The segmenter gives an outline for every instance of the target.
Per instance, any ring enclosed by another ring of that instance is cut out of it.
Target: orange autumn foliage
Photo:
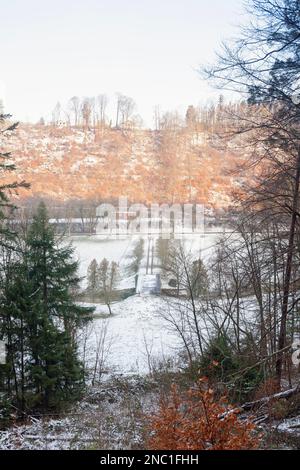
[[[123,130],[107,127],[100,129],[96,128],[84,129],[80,126],[57,127],[52,125],[26,124],[22,123],[1,145],[4,151],[11,151],[17,168],[14,177],[19,181],[25,180],[31,185],[29,189],[19,191],[20,198],[37,197],[44,197],[59,201],[65,201],[69,199],[94,200],[114,200],[121,196],[127,196],[130,202],[154,203],[176,203],[193,202],[202,203],[215,208],[226,208],[231,202],[231,192],[234,186],[228,171],[244,158],[229,149],[225,151],[216,148],[208,141],[209,133],[203,132],[196,136],[194,130],[182,126],[175,131],[165,130],[136,129]],[[10,174],[3,181],[10,183]]]
[[[227,405],[225,396],[217,400],[212,389],[208,387],[205,379],[201,379],[195,389],[190,389],[185,396],[179,393],[176,386],[172,387],[170,397],[161,399],[159,411],[150,417],[150,430],[151,436],[147,443],[149,449],[162,450],[240,450],[257,448],[260,438],[254,435],[255,426],[249,421],[240,421],[234,409]]]

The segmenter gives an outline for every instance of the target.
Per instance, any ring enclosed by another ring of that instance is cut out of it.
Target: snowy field
[[[97,349],[101,348],[101,353],[104,353],[105,366],[111,372],[127,374],[135,373],[140,374],[148,373],[153,365],[173,357],[180,344],[178,337],[175,333],[166,330],[166,323],[161,314],[167,305],[162,297],[149,295],[143,296],[135,295],[112,305],[113,316],[106,318],[96,318],[100,315],[109,314],[105,305],[96,305],[95,318],[91,326],[87,328],[87,335],[86,340],[87,346],[86,361],[92,368],[97,354]],[[84,343],[84,333],[80,343]]]
[[[79,273],[81,277],[85,278],[89,264],[94,258],[98,262],[105,258],[109,261],[114,261],[120,264],[120,269],[125,268],[126,264],[134,243],[134,239],[107,240],[103,240],[102,238],[95,236],[84,236],[80,237],[71,237],[67,239],[70,241],[75,249],[75,255],[79,262]],[[81,286],[86,287],[86,281],[84,278]],[[132,281],[127,281],[127,285],[129,282],[129,287],[132,287]]]
[[[136,294],[123,301],[112,303],[113,316],[109,315],[106,305],[84,303],[84,305],[95,305],[96,307],[93,320],[80,335],[79,341],[81,354],[85,351],[83,359],[89,369],[93,370],[96,356],[102,357],[104,371],[109,374],[121,374],[128,375],[137,374],[144,375],[168,363],[168,368],[177,368],[176,359],[184,349],[184,344],[173,323],[176,319],[176,325],[184,325],[185,336],[190,341],[197,343],[195,327],[193,323],[191,304],[185,300],[161,296]],[[205,304],[201,305],[201,300],[197,308],[201,319],[198,324],[204,342],[209,339],[212,325],[222,324],[225,329],[232,330],[232,324],[229,317],[224,322],[224,316],[221,309],[213,313]],[[256,301],[252,296],[240,300],[240,321],[245,330],[254,331],[256,322]]]
[[[134,373],[147,374],[150,368],[161,361],[165,361],[175,356],[181,344],[178,335],[168,329],[162,314],[169,307],[162,296],[144,295],[135,295],[112,305],[113,316],[109,316],[107,306],[100,304],[94,304],[96,308],[93,322],[79,340],[79,344],[85,351],[85,360],[92,368],[96,355],[100,355],[110,371],[127,374]],[[134,287],[134,276],[129,277],[124,272],[135,244],[139,237],[116,240],[105,240],[96,236],[70,238],[75,249],[75,255],[79,261],[79,272],[82,277],[86,276],[88,266],[94,257],[98,262],[105,257],[110,261],[115,261],[119,263],[122,279],[119,285],[120,289]],[[187,252],[191,252],[205,261],[209,259],[218,243],[221,234],[215,233],[209,233],[202,235],[186,235],[183,241]],[[150,241],[147,236],[144,240],[144,257],[142,261],[140,271],[144,273],[146,260],[147,246]],[[159,268],[156,267],[155,272],[159,272]],[[84,279],[82,285],[87,286]]]
[[[67,239],[68,243],[70,241],[75,249],[75,255],[79,262],[79,273],[81,277],[85,277],[87,273],[87,269],[89,265],[94,258],[98,261],[102,260],[104,257],[110,261],[118,262],[121,272],[124,276],[120,284],[120,288],[129,288],[134,286],[133,278],[128,278],[124,273],[126,266],[129,262],[131,254],[136,242],[139,240],[140,236],[135,236],[116,240],[112,239],[103,239],[103,237],[95,235],[96,236],[74,236]],[[220,227],[219,232],[191,235],[184,235],[183,242],[187,251],[193,253],[197,256],[201,257],[204,261],[209,259],[218,243],[219,239],[223,232]],[[146,256],[149,237],[142,237],[144,240],[144,255]],[[81,286],[86,287],[86,282],[84,278]],[[157,238],[150,237],[155,245]],[[144,268],[145,260],[142,261],[142,269]]]

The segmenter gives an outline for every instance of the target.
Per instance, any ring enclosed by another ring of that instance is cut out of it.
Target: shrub
[[[150,418],[150,437],[147,443],[149,449],[162,450],[233,450],[252,449],[258,447],[259,439],[254,433],[255,427],[250,421],[241,422],[232,408],[228,405],[225,397],[215,400],[214,391],[207,385],[207,379],[201,379],[198,383],[196,388],[191,389],[184,395],[180,394],[176,386],[172,385],[170,397],[161,399],[159,411]]]
[[[200,360],[199,366],[200,368],[201,374],[212,379],[224,380],[231,374],[237,370],[237,365],[232,352],[232,348],[230,347],[229,340],[226,335],[220,335],[220,336],[213,338],[209,343],[203,355]]]
[[[250,359],[251,355],[246,347],[237,354],[233,350],[230,340],[225,334],[220,334],[209,342],[203,355],[199,361],[199,370],[201,375],[208,377],[211,383],[218,384],[218,388],[223,388],[225,383],[231,400],[241,402],[251,399],[256,389],[263,379],[263,374],[260,366],[251,367],[253,363],[256,359]],[[238,371],[245,371],[240,373]]]
[[[270,403],[269,408],[269,413],[270,417],[271,417],[278,420],[282,420],[288,417],[289,415],[289,404],[288,400],[283,399],[279,401],[274,401]]]

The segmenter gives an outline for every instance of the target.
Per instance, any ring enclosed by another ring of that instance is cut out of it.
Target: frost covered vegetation
[[[161,117],[161,124],[158,130],[140,129],[130,125],[123,128],[116,128],[107,124],[93,126],[91,121],[88,127],[82,124],[66,123],[61,125],[55,122],[44,124],[20,124],[15,134],[6,141],[6,148],[13,152],[17,167],[17,178],[29,180],[32,184],[28,191],[19,191],[24,198],[36,199],[42,196],[54,201],[51,217],[86,217],[90,219],[85,228],[87,233],[94,218],[93,208],[103,201],[114,201],[120,196],[126,195],[133,202],[169,202],[175,199],[179,202],[191,200],[206,203],[210,206],[222,208],[227,206],[230,200],[230,192],[232,185],[228,172],[241,157],[232,151],[229,144],[225,154],[218,148],[214,122],[219,127],[220,107],[215,106],[211,109],[194,109],[193,121],[168,112],[165,118]]]
[[[99,241],[96,236],[74,241],[74,249],[66,244],[66,236],[56,232],[45,204],[25,206],[18,212],[9,201],[9,191],[23,188],[26,183],[8,182],[0,186],[1,208],[1,246],[0,335],[6,346],[6,362],[0,365],[1,448],[128,449],[149,447],[155,449],[218,449],[299,448],[300,398],[299,365],[299,287],[300,233],[299,224],[300,156],[299,56],[300,21],[298,0],[251,0],[254,20],[248,30],[243,30],[239,41],[224,48],[217,65],[204,71],[204,75],[221,86],[230,85],[246,98],[240,104],[227,106],[222,100],[203,120],[203,113],[190,107],[185,122],[180,124],[168,115],[157,121],[157,130],[143,133],[156,145],[159,161],[152,165],[141,150],[143,164],[151,165],[151,172],[140,166],[140,178],[134,178],[129,190],[132,200],[141,194],[143,201],[151,202],[155,192],[161,201],[207,201],[211,187],[198,188],[200,174],[208,175],[219,162],[220,152],[234,151],[235,158],[229,160],[236,171],[229,176],[235,193],[221,201],[232,230],[215,237],[210,245],[198,235],[186,236],[181,240],[141,237],[135,240]],[[60,127],[57,108],[52,125],[58,133],[86,135],[86,146],[92,133],[95,142],[117,133],[125,146],[133,103],[121,97],[114,131],[106,122],[104,101],[98,122],[91,101],[71,100],[73,117],[67,125]],[[99,197],[109,200],[122,194],[131,161],[123,162],[117,147],[112,148],[123,165],[110,165],[106,144],[98,152],[106,180],[120,168],[117,193],[107,183]],[[93,233],[96,199],[85,206],[85,200],[60,205],[64,220],[78,212],[82,227],[89,220],[89,233]],[[140,277],[150,274],[161,278],[161,295],[146,295],[138,289]],[[209,133],[211,146],[219,147],[205,167],[194,158]],[[14,166],[5,164],[11,156],[2,150],[0,170],[9,182],[8,172],[15,172]],[[11,136],[16,127],[4,124],[8,117],[1,115],[1,135]],[[191,153],[182,151],[182,147],[190,147]],[[95,160],[87,160],[86,164],[94,166]],[[84,197],[90,196],[87,185]]]

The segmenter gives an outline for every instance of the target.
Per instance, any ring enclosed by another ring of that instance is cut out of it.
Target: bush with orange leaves
[[[226,403],[226,398],[215,399],[213,390],[209,387],[206,379],[200,379],[196,388],[189,390],[184,396],[179,393],[176,385],[172,386],[170,397],[161,399],[160,407],[157,413],[150,417],[150,437],[147,443],[147,448],[159,450],[241,450],[257,448],[261,437],[255,436],[255,426],[249,421],[239,421],[236,411]]]

